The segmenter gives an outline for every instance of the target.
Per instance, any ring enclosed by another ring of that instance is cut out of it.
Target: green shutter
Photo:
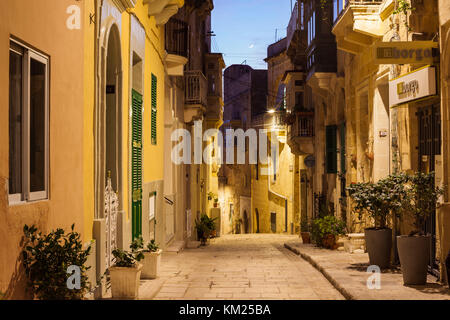
[[[334,125],[330,126],[326,126],[326,169],[328,174],[336,174],[337,172],[337,127]]]
[[[346,151],[346,124],[344,121],[340,126],[340,170],[342,174],[346,173],[346,161],[345,157]]]
[[[157,143],[157,77],[153,74],[152,73],[151,80],[151,143],[154,145],[158,144]]]
[[[132,234],[134,239],[142,235],[142,108],[143,102],[142,95],[132,89]]]

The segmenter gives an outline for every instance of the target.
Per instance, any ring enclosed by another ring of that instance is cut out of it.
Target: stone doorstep
[[[376,296],[363,291],[367,291],[363,283],[357,286],[362,288],[355,287],[354,282],[350,281],[355,276],[343,269],[343,270],[337,273],[332,268],[337,266],[330,259],[332,259],[343,264],[349,265],[360,262],[354,257],[357,255],[344,252],[331,251],[328,253],[322,250],[305,247],[305,250],[301,251],[298,247],[293,244],[285,243],[286,248],[300,256],[323,274],[323,276],[348,300],[367,300],[384,297],[380,295]],[[401,284],[403,283],[401,274],[390,275],[391,279],[398,279],[400,284],[395,289],[396,293],[395,297],[391,295],[384,298],[387,299],[410,299],[413,294],[410,287],[406,287]],[[417,300],[427,298],[434,300],[439,299],[439,295],[443,299],[450,299],[450,290],[447,295],[443,294],[438,294],[430,293],[428,298],[426,293],[417,293]],[[315,256],[308,252],[308,250],[317,250],[318,254]],[[340,259],[336,260],[338,253]],[[328,255],[328,259],[324,259]]]
[[[174,253],[178,254],[179,253],[183,250],[185,246],[185,242],[183,241],[175,241],[168,247],[164,250],[164,252],[169,253]]]

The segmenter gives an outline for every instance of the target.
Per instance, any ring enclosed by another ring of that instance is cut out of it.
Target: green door
[[[142,108],[143,102],[142,95],[133,90],[132,93],[132,202],[132,234],[134,239],[142,235]]]

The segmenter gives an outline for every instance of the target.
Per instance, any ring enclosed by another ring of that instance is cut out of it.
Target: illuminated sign
[[[391,106],[409,102],[418,99],[437,94],[436,83],[436,68],[428,66],[419,69],[390,81],[389,86],[389,101]]]
[[[374,60],[375,64],[430,64],[434,63],[435,58],[439,56],[438,47],[438,43],[431,41],[411,41],[409,42],[380,42],[375,45]]]

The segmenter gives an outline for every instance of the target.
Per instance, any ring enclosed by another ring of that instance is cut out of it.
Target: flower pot
[[[143,279],[156,279],[158,276],[161,262],[161,258],[162,250],[159,250],[155,252],[144,252],[144,256],[142,272],[141,277]]]
[[[406,285],[425,285],[427,280],[428,265],[430,257],[430,252],[431,236],[397,236],[397,243],[399,256],[404,283]]]
[[[381,269],[386,268],[390,266],[390,262],[392,243],[392,230],[388,228],[383,229],[365,229],[365,233],[366,249],[368,253],[369,257],[370,265],[376,265]]]
[[[303,244],[310,244],[311,242],[311,237],[310,232],[301,232],[301,236]]]
[[[218,207],[218,203],[216,201],[214,204],[214,208],[217,208]]]
[[[139,264],[135,267],[128,268],[126,267],[112,267],[109,269],[111,281],[111,285],[112,297],[115,299],[134,299],[138,298],[141,272],[143,267],[142,264]]]
[[[335,235],[331,234],[327,234],[322,240],[322,246],[325,248],[333,250],[336,249],[336,239]]]

